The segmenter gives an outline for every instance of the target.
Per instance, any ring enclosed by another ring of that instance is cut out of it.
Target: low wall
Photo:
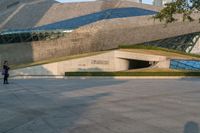
[[[123,71],[128,70],[129,68],[129,59],[138,60],[151,61],[149,62],[153,61],[158,62],[155,67],[162,68],[168,68],[169,66],[166,57],[153,55],[142,54],[136,53],[126,52],[115,50],[105,53],[104,53],[97,55],[86,57],[75,59],[63,61],[47,64],[30,67],[14,70],[11,71],[11,75],[60,75],[64,75],[65,72],[72,72],[76,71],[85,72],[89,71],[90,72],[95,71],[102,72]]]
[[[115,65],[114,52],[109,52],[107,53],[98,55],[76,59],[69,60],[53,63],[41,65],[19,69],[11,71],[11,75],[65,75],[63,74],[67,71],[113,71],[115,70],[114,63]]]

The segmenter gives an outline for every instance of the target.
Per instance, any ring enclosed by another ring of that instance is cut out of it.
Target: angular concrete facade
[[[141,4],[128,1],[101,1],[78,3],[67,3],[65,4],[47,0],[40,0],[33,2],[20,2],[16,7],[12,7],[0,13],[0,31],[11,31],[28,29],[33,30],[40,28],[45,28],[41,30],[48,30],[48,26],[52,26],[54,31],[56,26],[63,24],[65,29],[66,23],[75,22],[79,27],[73,28],[71,33],[65,33],[65,36],[53,40],[39,41],[4,44],[0,45],[0,54],[1,60],[8,60],[12,64],[19,64],[44,60],[53,58],[90,52],[114,49],[119,47],[119,45],[132,45],[176,36],[200,31],[200,25],[198,21],[191,22],[183,22],[180,20],[175,23],[167,25],[152,19],[151,15],[155,14],[161,8],[148,5]],[[84,24],[78,22],[77,19],[82,19],[92,15],[92,21]],[[131,10],[132,14],[127,14],[127,9]],[[98,18],[95,22],[93,16],[98,16]],[[102,14],[107,15],[100,19]],[[194,16],[198,18],[198,15]]]

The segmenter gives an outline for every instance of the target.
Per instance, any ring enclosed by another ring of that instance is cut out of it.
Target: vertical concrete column
[[[114,56],[115,60],[114,58],[115,62],[115,66],[114,64],[115,69],[113,70],[118,71],[122,71],[130,69],[129,68],[129,61],[127,59],[119,58],[118,58],[117,54],[119,53],[116,51],[114,52]]]

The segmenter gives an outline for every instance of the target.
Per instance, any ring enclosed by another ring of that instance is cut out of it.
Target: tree
[[[161,21],[165,21],[167,23],[171,23],[175,21],[177,21],[176,17],[175,19],[175,14],[181,14],[184,22],[186,20],[192,21],[195,19],[192,17],[192,13],[196,13],[195,12],[199,13],[200,9],[200,0],[177,0],[174,2],[165,4],[165,6],[159,13],[154,16],[154,19],[157,19]],[[199,17],[199,21],[200,23],[200,19]]]

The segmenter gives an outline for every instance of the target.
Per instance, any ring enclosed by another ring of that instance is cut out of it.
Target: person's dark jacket
[[[5,71],[5,75],[9,75],[9,74],[8,72],[10,68],[6,65],[3,65],[3,69],[5,70],[4,73]]]

